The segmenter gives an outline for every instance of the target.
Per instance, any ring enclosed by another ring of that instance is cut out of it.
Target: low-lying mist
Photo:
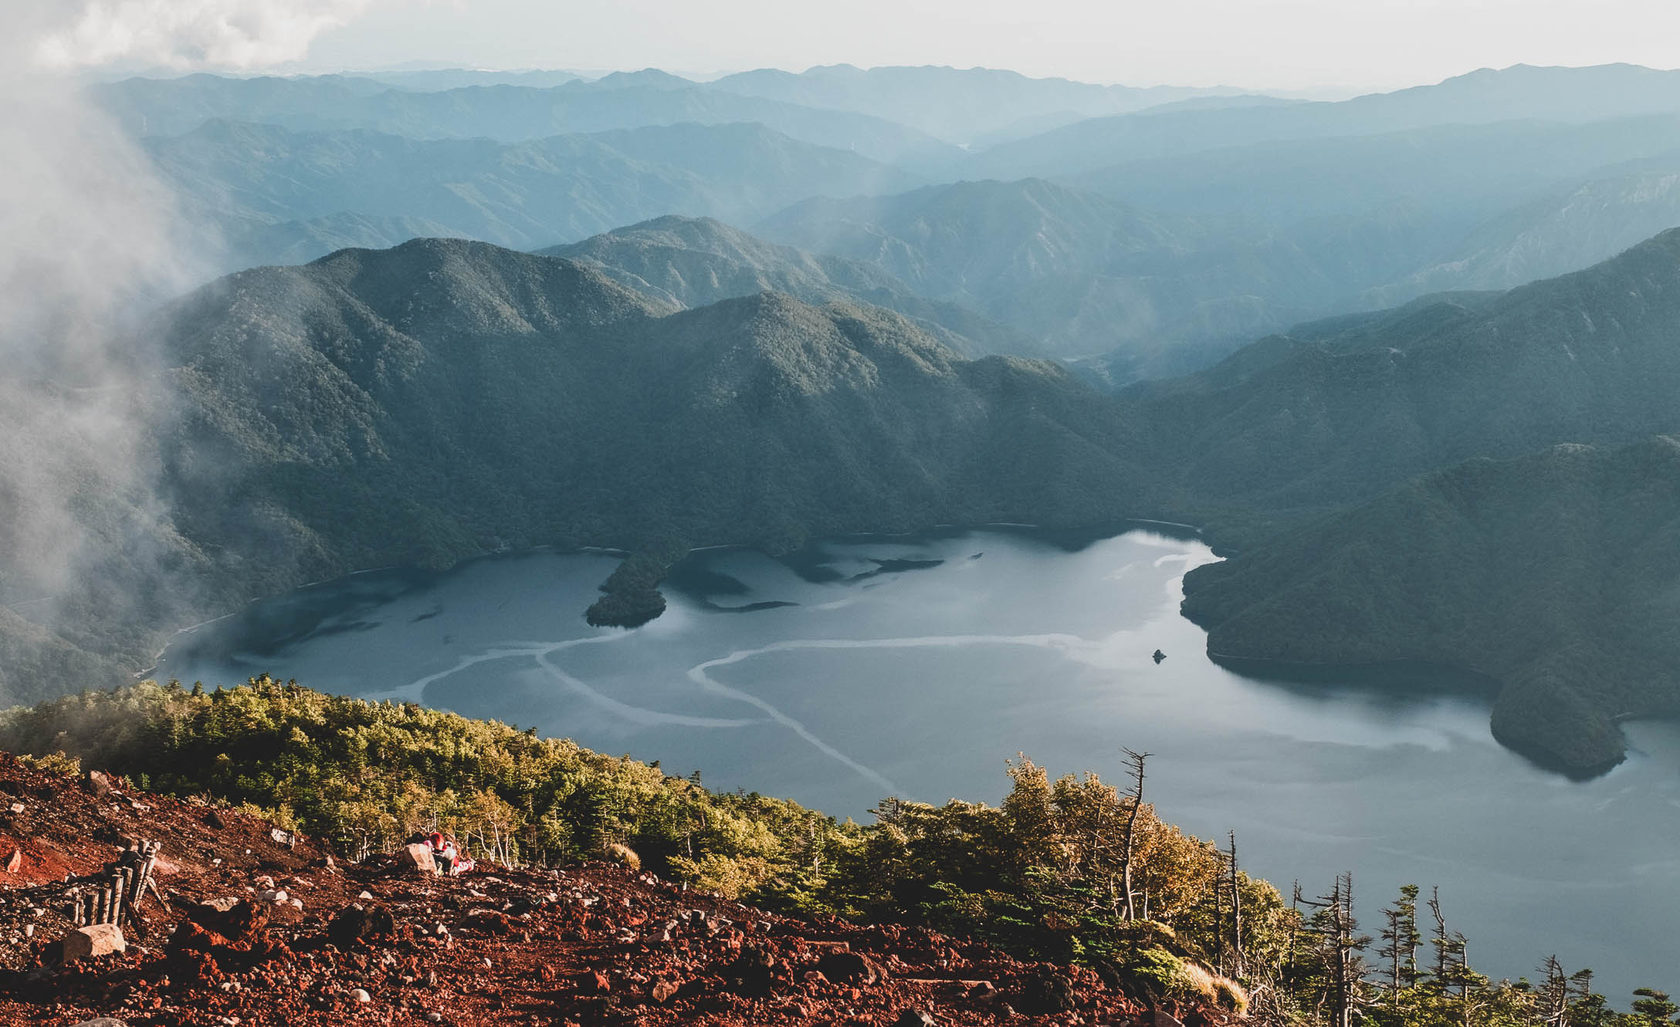
[[[6,7],[0,39],[0,241],[0,705],[31,698],[54,685],[36,680],[68,673],[100,676],[145,659],[146,632],[112,627],[137,621],[138,603],[188,609],[193,551],[172,529],[169,508],[158,491],[157,439],[173,408],[159,361],[141,326],[160,302],[205,279],[216,264],[216,239],[180,215],[181,206],[135,144],[83,95],[85,72],[112,63],[181,69],[253,67],[301,56],[313,37],[364,7],[362,0],[293,3],[220,0],[91,2],[79,5],[28,0]],[[74,652],[81,640],[105,639],[99,658]]]

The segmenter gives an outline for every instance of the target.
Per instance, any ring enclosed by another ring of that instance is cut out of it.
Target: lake
[[[593,749],[658,761],[669,774],[701,770],[707,786],[779,794],[837,815],[863,818],[880,798],[999,800],[1007,787],[1003,761],[1022,751],[1054,773],[1091,770],[1122,780],[1121,746],[1152,752],[1146,794],[1161,816],[1204,838],[1236,830],[1245,868],[1288,890],[1297,877],[1309,896],[1328,889],[1336,872],[1352,869],[1366,931],[1402,883],[1439,884],[1449,926],[1469,935],[1472,965],[1495,976],[1529,975],[1552,948],[1568,970],[1592,966],[1599,987],[1623,1006],[1635,985],[1680,988],[1672,918],[1680,906],[1680,731],[1668,724],[1631,724],[1632,757],[1604,778],[1578,784],[1536,768],[1492,741],[1484,699],[1343,682],[1310,686],[1258,682],[1224,671],[1205,657],[1205,633],[1178,615],[1183,573],[1216,557],[1195,537],[1151,527],[1095,539],[1002,528],[828,541],[785,561],[734,548],[696,552],[671,577],[666,615],[634,631],[589,628],[581,614],[617,561],[611,554],[537,552],[479,560],[445,573],[373,571],[280,596],[176,637],[155,675],[228,684],[265,672],[337,693],[414,701],[569,737]]]

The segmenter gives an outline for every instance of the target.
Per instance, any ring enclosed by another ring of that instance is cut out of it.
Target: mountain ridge
[[[693,82],[676,88],[634,79],[599,82],[574,81],[544,88],[503,84],[474,86],[431,92],[413,92],[350,79],[225,78],[199,74],[176,79],[133,78],[92,87],[93,98],[133,136],[180,135],[213,118],[230,118],[274,124],[294,130],[344,130],[360,128],[419,139],[487,137],[508,144],[564,134],[576,134],[685,123],[759,123],[803,142],[846,150],[886,163],[939,164],[961,151],[915,130],[883,119],[845,111],[823,110],[707,89]]]
[[[910,292],[904,283],[874,265],[770,243],[714,219],[668,215],[592,237],[581,242],[544,249],[539,253],[589,262],[619,282],[648,295],[687,307],[705,305],[723,299],[766,291],[785,293],[812,304],[846,301],[884,307],[913,318],[947,345],[969,356],[996,353],[1032,355],[1039,347],[1036,341],[957,304],[930,300]]]
[[[1374,93],[1339,101],[1318,101],[1282,106],[1258,106],[1120,114],[1076,123],[1024,139],[1000,144],[979,155],[971,173],[1010,178],[1043,173],[1053,166],[1062,175],[1078,174],[1140,158],[1182,155],[1220,147],[1272,141],[1367,135],[1443,124],[1478,124],[1522,119],[1582,122],[1680,111],[1680,72],[1656,70],[1626,64],[1579,68],[1535,68],[1521,65],[1501,70],[1488,69],[1390,93]]]

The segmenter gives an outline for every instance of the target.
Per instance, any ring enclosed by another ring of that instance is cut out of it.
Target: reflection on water
[[[998,530],[832,541],[785,560],[727,548],[696,553],[671,576],[669,613],[636,631],[589,628],[580,616],[615,563],[608,555],[537,553],[479,561],[443,575],[378,571],[300,591],[183,635],[166,653],[157,674],[221,684],[267,671],[333,692],[416,701],[565,735],[596,749],[659,761],[674,774],[700,768],[708,785],[783,794],[838,815],[861,816],[886,794],[931,801],[1002,797],[1004,759],[1022,750],[1054,771],[1094,770],[1118,778],[1122,745],[1153,752],[1148,794],[1166,817],[1207,838],[1235,828],[1251,869],[1286,888],[1297,877],[1309,891],[1352,868],[1368,925],[1401,883],[1439,884],[1449,917],[1468,933],[1483,971],[1524,975],[1553,948],[1567,967],[1592,966],[1605,989],[1671,984],[1669,913],[1680,905],[1680,857],[1672,846],[1680,789],[1680,733],[1668,725],[1631,725],[1634,757],[1607,777],[1580,785],[1536,769],[1491,741],[1483,697],[1371,680],[1282,685],[1242,678],[1207,661],[1204,634],[1177,614],[1183,573],[1214,558],[1202,543],[1150,530],[1103,538]]]

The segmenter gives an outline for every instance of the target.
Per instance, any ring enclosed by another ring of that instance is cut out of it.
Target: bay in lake
[[[1312,687],[1255,682],[1220,669],[1205,657],[1205,634],[1177,614],[1184,572],[1215,557],[1200,541],[1143,529],[1093,541],[1002,529],[829,541],[786,561],[734,549],[696,552],[668,583],[669,612],[639,630],[591,629],[580,616],[616,562],[610,555],[537,552],[477,561],[444,574],[374,571],[281,596],[177,637],[155,672],[158,677],[229,684],[263,672],[341,694],[411,700],[569,737],[598,750],[658,761],[673,775],[701,769],[706,785],[786,796],[837,815],[863,818],[880,798],[999,800],[1007,786],[1002,761],[1022,751],[1055,773],[1090,769],[1120,781],[1123,746],[1153,752],[1146,795],[1165,819],[1210,839],[1235,829],[1246,868],[1287,890],[1297,877],[1310,895],[1327,889],[1337,871],[1352,870],[1367,931],[1402,883],[1439,884],[1449,927],[1466,931],[1473,965],[1496,976],[1528,975],[1553,949],[1567,968],[1593,967],[1599,987],[1624,1006],[1634,986],[1680,987],[1673,920],[1680,907],[1680,730],[1668,725],[1632,724],[1633,757],[1606,777],[1580,784],[1537,769],[1492,741],[1482,700],[1342,682]]]

